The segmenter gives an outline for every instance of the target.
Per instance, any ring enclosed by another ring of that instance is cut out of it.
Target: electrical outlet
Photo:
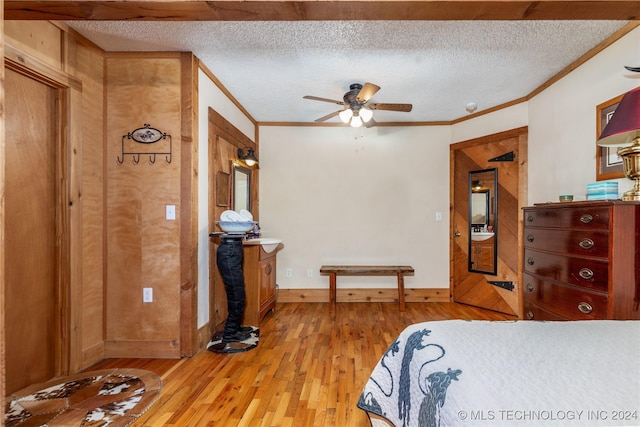
[[[442,221],[442,212],[437,212],[436,211],[435,216],[436,221]]]
[[[293,273],[291,268],[286,268],[285,271],[285,276],[288,277],[292,277]]]
[[[307,277],[313,277],[313,270],[312,268],[308,268],[307,273]]]
[[[143,301],[144,303],[148,303],[153,302],[153,289],[151,288],[143,288]]]

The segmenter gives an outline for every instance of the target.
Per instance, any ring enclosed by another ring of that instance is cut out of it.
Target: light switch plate
[[[169,220],[175,220],[176,218],[176,212],[175,205],[166,205],[166,219]]]
[[[151,288],[143,288],[143,302],[148,303],[153,302],[153,289]]]

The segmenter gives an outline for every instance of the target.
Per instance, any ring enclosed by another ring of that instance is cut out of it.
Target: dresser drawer
[[[537,251],[529,248],[525,248],[524,257],[524,269],[526,273],[529,273],[553,280],[562,282],[603,292],[608,292],[608,261],[604,260],[600,260],[588,259],[575,256],[565,256],[542,252]]]
[[[526,301],[524,303],[524,319],[529,320],[540,320],[559,321],[572,320],[570,319],[564,318],[552,312],[545,310],[538,306],[530,302]]]
[[[537,249],[541,249],[562,254],[608,258],[609,231],[575,230],[552,229],[546,228],[526,228],[524,233],[525,237],[524,242],[525,247]]]
[[[561,316],[578,320],[584,320],[607,319],[608,299],[606,294],[592,292],[582,289],[555,283],[528,274],[524,274],[524,301],[546,309],[551,310]]]
[[[610,210],[608,206],[593,207],[586,206],[584,207],[574,207],[547,209],[524,209],[524,223],[525,227],[546,227],[569,228],[592,229],[609,229]]]

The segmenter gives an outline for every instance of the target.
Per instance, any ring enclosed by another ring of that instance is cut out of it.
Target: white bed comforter
[[[461,426],[465,427],[524,426],[640,426],[640,321],[502,322],[450,320],[429,322],[412,325],[403,331],[378,363],[365,386],[358,403],[359,408],[387,419],[396,426]]]

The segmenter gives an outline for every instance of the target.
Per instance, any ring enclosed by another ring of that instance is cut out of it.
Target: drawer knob
[[[578,309],[581,313],[585,314],[589,314],[592,312],[593,308],[591,305],[586,302],[580,302],[578,305]]]
[[[583,249],[589,249],[593,248],[595,244],[594,241],[588,238],[584,238],[579,242],[579,246]]]
[[[527,220],[528,222],[532,222],[534,221],[534,217],[532,215],[528,215],[530,216],[527,216]]]
[[[530,256],[527,260],[527,263],[530,265],[534,265],[534,261],[535,262],[533,258],[531,257]]]
[[[583,214],[582,216],[581,214],[580,220],[581,222],[586,224],[590,223],[593,219],[593,216],[589,214]]]
[[[525,287],[528,292],[533,292],[534,288],[534,287],[531,283],[527,283]]]
[[[531,320],[532,319],[534,318],[534,313],[532,311],[528,311],[527,314],[527,318]]]
[[[587,280],[593,279],[594,273],[591,269],[587,268],[583,268],[579,270],[579,276],[584,279]]]
[[[527,237],[527,239],[529,242],[533,242],[534,240],[534,236],[531,234],[530,233]]]

